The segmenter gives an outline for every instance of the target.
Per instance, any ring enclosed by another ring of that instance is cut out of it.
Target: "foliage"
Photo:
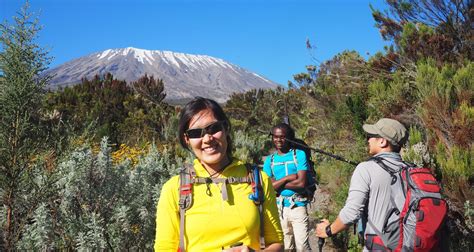
[[[443,67],[440,71],[428,63],[420,65],[416,83],[420,102],[418,106],[418,110],[423,123],[432,130],[438,140],[441,141],[449,150],[455,145],[469,148],[474,137],[474,115],[473,111],[474,91],[474,65],[471,63],[455,71],[449,66]]]
[[[2,208],[0,213],[5,218],[2,223],[3,245],[0,241],[0,249],[10,250],[14,248],[32,211],[44,198],[45,192],[43,187],[48,184],[41,184],[33,179],[34,174],[41,173],[44,168],[39,160],[44,156],[48,156],[45,149],[50,140],[48,132],[42,129],[48,119],[43,118],[39,109],[42,98],[42,88],[47,84],[49,77],[40,75],[46,68],[50,61],[45,50],[35,43],[40,27],[36,18],[29,10],[28,1],[14,19],[14,23],[10,24],[6,21],[0,25],[0,119],[0,195]]]
[[[236,150],[233,155],[240,160],[245,161],[249,163],[259,164],[263,164],[263,160],[261,160],[267,153],[270,146],[270,141],[266,141],[268,137],[264,135],[260,135],[256,137],[255,136],[251,136],[242,131],[236,131],[232,139]]]
[[[276,116],[277,108],[277,102],[282,99],[282,94],[284,91],[281,87],[276,90],[264,90],[260,89],[256,90],[255,89],[244,93],[233,93],[223,108],[232,120],[232,124],[236,130],[257,130],[256,126],[277,122],[279,118]]]
[[[145,99],[149,101],[150,102],[157,104],[161,104],[166,96],[164,92],[164,85],[162,80],[161,79],[155,80],[153,76],[148,77],[145,73],[145,75],[132,84],[135,91]]]
[[[474,50],[472,22],[472,12],[474,8],[473,2],[468,0],[387,0],[388,10],[382,11],[376,10],[372,7],[372,14],[381,34],[384,39],[393,41],[397,47],[399,55],[406,61],[417,62],[420,58],[432,57],[441,65],[446,62],[461,62],[467,59],[473,60],[474,54]]]
[[[429,152],[428,147],[425,139],[422,135],[422,132],[414,127],[411,127],[409,131],[409,143],[407,147],[403,153],[403,159],[407,161],[411,162],[421,167],[430,166],[433,164],[433,159]]]
[[[412,113],[415,98],[414,85],[410,78],[404,74],[399,72],[397,72],[392,75],[392,79],[390,81],[382,80],[376,80],[370,83],[368,87],[368,94],[369,94],[367,104],[370,116],[372,114],[372,119],[379,118],[385,115],[396,115],[408,113]]]
[[[121,163],[125,161],[131,162],[130,163],[133,168],[138,162],[140,157],[144,155],[148,150],[150,146],[149,145],[149,144],[141,148],[134,147],[128,146],[125,144],[120,144],[120,145],[119,149],[113,152],[112,153],[112,162],[115,164]]]
[[[107,74],[102,77],[96,76],[91,80],[84,79],[81,84],[66,88],[60,91],[49,93],[46,99],[46,106],[49,111],[57,111],[63,120],[74,126],[73,131],[77,134],[81,132],[89,125],[94,122],[96,126],[96,141],[104,136],[110,137],[110,141],[115,144],[125,143],[134,144],[140,144],[150,139],[161,140],[164,131],[163,124],[173,112],[172,108],[162,101],[165,97],[162,80],[156,80],[152,77],[144,76],[132,84],[133,88],[129,87],[125,81],[117,80],[111,74]]]
[[[465,214],[466,221],[468,225],[472,229],[474,229],[474,219],[473,221],[474,215],[474,210],[472,206],[471,207],[471,203],[468,199],[464,204]]]
[[[177,167],[182,165],[181,161],[166,153],[159,153],[154,145],[133,167],[131,162],[126,161],[116,164],[112,160],[112,152],[105,137],[101,143],[99,152],[95,155],[90,147],[84,146],[73,151],[60,162],[57,174],[57,180],[53,186],[56,194],[37,208],[34,215],[34,221],[26,227],[27,231],[22,238],[18,248],[22,250],[39,250],[44,248],[61,250],[68,249],[88,250],[115,249],[151,249],[153,245],[155,225],[154,221],[157,201],[163,184],[172,175],[177,173]]]

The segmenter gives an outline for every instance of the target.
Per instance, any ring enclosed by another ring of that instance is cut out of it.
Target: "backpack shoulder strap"
[[[367,219],[367,223],[379,238],[383,240],[384,245],[388,244],[388,242],[386,238],[380,230],[375,227],[375,223],[374,225],[373,222],[369,219]]]
[[[395,170],[389,168],[386,164],[383,163],[382,158],[377,157],[373,157],[368,160],[370,160],[375,161],[378,165],[380,167],[386,171],[388,173],[389,173],[392,179],[391,183],[392,187],[397,181],[398,180],[400,180],[400,185],[402,188],[402,192],[404,197],[406,197],[406,191],[405,187],[401,173],[404,170],[405,166],[404,167],[403,165],[399,171],[393,171]],[[397,216],[398,215],[400,214],[402,209],[401,208],[400,210],[395,201],[393,191],[390,195],[390,200],[392,205],[392,209],[388,212],[383,225],[382,231],[385,232],[385,227],[386,228],[390,217],[394,212]],[[383,241],[385,245],[386,243],[386,237],[381,235],[382,233],[381,231],[377,229],[370,219],[368,219],[368,223],[369,225]],[[403,208],[403,206],[400,207]]]
[[[382,158],[378,157],[373,157],[369,158],[369,161],[373,161],[379,165],[377,166],[379,166],[387,172],[393,177],[396,172],[397,174],[397,172],[391,169],[384,164],[382,160],[383,160]]]
[[[271,169],[271,176],[273,177],[275,176],[274,171],[274,157],[275,153],[272,153],[270,159],[271,157],[270,169],[271,167],[270,171]]]
[[[193,165],[185,164],[183,168],[180,169],[179,176],[180,185],[179,188],[179,206],[180,224],[180,228],[179,233],[180,231],[179,251],[185,252],[184,229],[185,225],[185,213],[192,205],[192,194],[193,178],[195,177],[196,173]]]
[[[293,160],[296,166],[298,166],[297,156],[296,151],[296,149],[293,149]]]
[[[186,210],[190,208],[192,204],[192,191],[193,179],[196,175],[193,165],[185,164],[183,168],[180,169],[179,176],[180,185],[179,188],[179,205],[180,209],[182,209]]]
[[[401,175],[403,171],[407,171],[409,168],[405,162],[403,162],[404,166],[400,167],[400,169],[399,171],[395,171],[390,168],[382,162],[383,159],[379,157],[372,157],[368,160],[371,161],[375,161],[378,165],[380,167],[390,174],[392,178],[391,185],[395,184],[399,178],[401,183],[404,195],[405,197],[407,188],[403,180],[402,175]],[[397,176],[398,174],[398,178]]]

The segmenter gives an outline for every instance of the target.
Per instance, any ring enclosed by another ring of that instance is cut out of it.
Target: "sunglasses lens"
[[[198,138],[202,137],[203,133],[202,135],[203,129],[199,128],[195,129],[188,129],[186,132],[187,136],[190,138]]]
[[[212,124],[207,127],[206,128],[206,132],[209,134],[214,134],[220,131],[222,131],[223,127],[223,123],[221,122],[217,122]]]
[[[204,136],[206,134],[210,134],[212,135],[218,132],[223,130],[224,126],[224,123],[220,121],[208,125],[205,129],[200,128],[190,129],[187,130],[186,133],[189,138],[200,138]]]

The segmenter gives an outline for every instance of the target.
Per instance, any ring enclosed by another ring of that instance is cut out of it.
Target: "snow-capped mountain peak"
[[[243,92],[255,88],[275,88],[277,84],[263,77],[220,59],[204,55],[195,55],[169,51],[149,50],[127,47],[128,48],[109,49],[73,60],[50,70],[49,73],[55,76],[51,82],[53,87],[79,84],[82,78],[91,78],[96,75],[102,75],[109,72],[119,79],[123,79],[129,82],[136,80],[145,74],[152,75],[156,78],[163,79],[168,100],[191,98],[198,95],[213,98],[220,102],[225,101],[229,95],[235,92]]]

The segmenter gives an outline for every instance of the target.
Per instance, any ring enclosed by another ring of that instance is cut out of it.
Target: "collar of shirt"
[[[235,175],[233,171],[235,170],[234,167],[241,165],[243,165],[243,162],[235,158],[233,158],[233,162],[223,169],[220,174],[224,177],[228,177],[232,175],[236,176]],[[210,175],[198,159],[195,159],[193,163],[196,172],[196,176],[201,177],[209,177]]]

